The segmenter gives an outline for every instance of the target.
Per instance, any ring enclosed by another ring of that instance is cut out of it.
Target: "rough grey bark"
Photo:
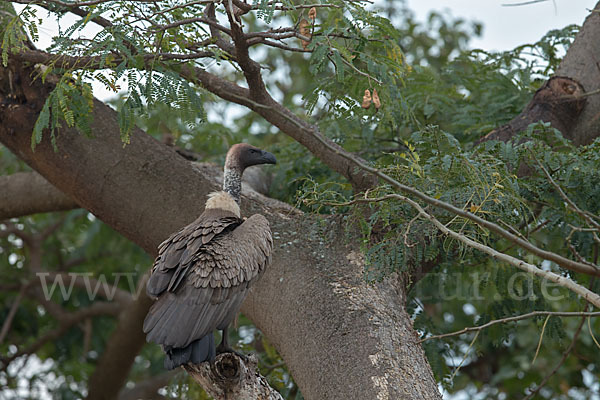
[[[421,347],[417,344],[411,321],[404,309],[404,290],[395,277],[375,285],[368,285],[362,277],[362,262],[351,239],[344,241],[344,231],[335,219],[318,220],[298,213],[289,206],[253,193],[242,200],[244,215],[260,212],[269,219],[276,234],[276,249],[273,263],[245,302],[242,311],[253,320],[281,353],[306,399],[349,398],[400,398],[431,399],[440,397],[436,384]],[[47,136],[32,153],[30,146],[31,129],[49,88],[30,80],[31,72],[19,63],[12,62],[0,71],[0,141],[62,191],[154,256],[157,245],[176,229],[192,221],[201,213],[207,193],[217,188],[213,178],[203,174],[202,168],[192,166],[171,149],[138,130],[132,132],[131,143],[124,148],[118,134],[118,124],[113,110],[99,102],[94,105],[94,137],[89,139],[72,130],[62,130],[58,139],[58,152],[54,152]],[[113,399],[123,385],[136,354],[144,342],[140,326],[150,303],[143,295],[125,309],[89,384],[89,399]],[[325,230],[336,236],[320,237]]]
[[[600,91],[600,2],[598,2],[585,21],[580,32],[569,49],[567,55],[562,61],[556,73],[560,76],[567,76],[579,82],[587,93]],[[600,134],[600,93],[587,97],[587,105],[577,120],[572,123],[570,137],[577,145],[589,143]]]
[[[217,356],[212,366],[208,363],[203,363],[199,365],[188,365],[183,368],[214,398],[221,400],[250,399],[273,400],[284,400],[278,392],[271,388],[267,381],[258,371],[258,362],[255,356],[250,356],[246,363],[231,353],[224,353]],[[214,382],[219,382],[219,385],[214,385]]]
[[[520,132],[525,131],[530,124],[541,121],[549,123],[566,137],[572,139],[574,135],[575,124],[585,107],[587,99],[584,95],[584,89],[577,81],[569,77],[555,76],[546,81],[536,92],[531,101],[519,115],[503,126],[492,131],[477,142],[489,140],[507,141]]]
[[[0,220],[16,217],[24,216],[43,212],[69,210],[78,207],[77,203],[56,188],[36,172],[15,173],[9,176],[0,176]]]
[[[555,76],[548,80],[536,93],[524,111],[507,124],[491,132],[479,141],[492,140],[508,141],[514,135],[526,129],[529,124],[540,121],[548,122],[576,145],[588,144],[600,135],[600,39],[600,1],[586,19],[580,31],[557,70]]]

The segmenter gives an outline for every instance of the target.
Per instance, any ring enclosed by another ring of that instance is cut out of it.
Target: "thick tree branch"
[[[68,282],[67,286],[73,285],[74,287],[85,290],[89,293],[93,292],[103,297],[109,301],[115,301],[123,307],[129,306],[133,300],[132,294],[109,283],[104,279],[99,279],[93,278],[91,272],[88,276],[87,274],[59,273],[49,271],[42,273],[45,279],[52,281],[59,279]]]
[[[417,202],[401,195],[395,194],[390,194],[377,198],[356,199],[355,202],[377,202],[391,199],[395,199],[407,203],[418,212],[419,217],[432,223],[441,232],[465,244],[471,248],[481,251],[489,255],[493,258],[507,263],[524,271],[543,279],[546,279],[570,290],[576,294],[580,295],[583,299],[597,307],[600,308],[600,295],[599,295],[570,279],[552,272],[543,270],[535,265],[526,262],[520,259],[498,251],[490,247],[471,239],[460,233],[450,229],[431,214],[427,213]],[[595,271],[594,275],[598,275],[600,271],[593,266],[587,264],[583,264]],[[516,236],[513,235],[513,242]],[[349,204],[354,202],[344,203]]]
[[[187,65],[182,65],[180,73],[183,77],[191,81],[199,81],[208,90],[226,100],[245,106],[254,111],[288,135],[303,145],[325,164],[349,180],[357,192],[363,191],[373,187],[376,181],[373,176],[355,167],[336,152],[329,151],[332,146],[342,152],[341,147],[323,136],[317,127],[302,119],[274,100],[266,91],[260,73],[260,65],[251,60],[248,54],[248,47],[245,36],[239,27],[233,25],[232,31],[238,28],[235,52],[237,61],[243,69],[249,84],[250,91],[200,68],[194,68]],[[54,63],[55,66],[70,69],[95,69],[101,66],[101,58],[97,56],[89,57],[75,57],[63,55],[54,55],[36,50],[28,50],[13,56],[24,61],[42,64]],[[201,52],[190,55],[170,54],[158,54],[164,60],[172,60],[198,57],[208,55]],[[233,50],[231,45],[220,38],[220,47],[226,50]],[[144,57],[148,63],[156,60],[157,55],[147,53]],[[324,148],[315,137],[320,137],[329,143],[330,147]],[[212,3],[207,10],[209,20],[214,13]],[[121,62],[117,54],[114,62]],[[218,41],[221,36],[216,36]]]
[[[214,26],[217,22],[214,3],[211,2],[205,9],[205,13],[206,17],[210,19],[211,23],[209,27],[212,39],[214,40],[216,45],[224,51],[234,57],[235,53],[235,49],[232,43],[222,38],[221,31]]]
[[[377,180],[370,174],[356,168],[354,164],[340,155],[344,150],[338,145],[322,135],[318,127],[302,119],[274,100],[270,95],[262,102],[258,102],[251,99],[250,91],[199,68],[191,68],[186,66],[181,69],[182,76],[192,81],[200,81],[205,88],[225,100],[242,105],[254,111],[266,120],[297,141],[305,147],[326,165],[346,178],[353,186],[357,192],[363,191],[373,187]],[[324,140],[329,146],[322,146]]]
[[[530,124],[542,121],[551,123],[552,127],[560,131],[567,138],[573,138],[572,130],[587,101],[583,87],[575,80],[569,77],[555,76],[546,81],[542,87],[537,90],[533,98],[523,111],[506,125],[492,131],[477,142],[479,143],[489,140],[507,141],[520,132],[525,131]]]
[[[5,176],[0,176],[0,186],[2,189],[0,192],[0,220],[40,213],[69,210],[78,207],[76,202],[56,188],[36,172],[23,172]]]
[[[341,240],[334,240],[327,245],[309,234],[320,224],[309,216],[299,216],[288,206],[245,191],[243,214],[261,213],[267,216],[278,239],[272,265],[244,302],[243,311],[260,328],[279,351],[307,399],[336,398],[376,398],[383,395],[392,398],[439,398],[437,386],[420,347],[416,343],[409,316],[403,309],[404,297],[395,276],[372,286],[363,280],[364,260]],[[94,103],[93,138],[87,138],[72,130],[61,130],[55,153],[47,134],[32,153],[30,143],[31,129],[45,97],[51,88],[31,79],[31,70],[12,60],[9,65],[13,79],[13,93],[20,101],[0,109],[0,140],[51,182],[101,219],[154,255],[158,244],[178,228],[194,220],[202,212],[205,195],[219,186],[214,179],[181,158],[175,151],[138,130],[132,131],[130,144],[122,147],[115,111],[98,102]],[[94,399],[115,398],[123,385],[137,353],[145,341],[141,330],[142,322],[151,302],[143,295],[124,309],[90,382],[88,397]],[[248,91],[200,70],[202,83],[226,97]],[[345,235],[341,222],[331,218],[329,232],[333,235]],[[7,85],[0,88],[0,97],[12,92]],[[305,238],[301,245],[294,241],[300,233]],[[0,68],[0,76],[7,77],[9,72]],[[320,374],[318,370],[329,370],[329,375]]]
[[[57,327],[45,333],[41,336],[33,343],[24,348],[19,349],[13,354],[9,356],[0,357],[0,370],[5,370],[10,362],[24,355],[33,354],[45,344],[49,342],[57,339],[63,335],[72,327],[88,318],[104,315],[117,315],[121,310],[120,304],[115,303],[96,302],[90,306],[69,313],[65,312],[59,314],[55,313],[54,315],[59,323]]]
[[[180,74],[190,81],[200,81],[206,89],[224,99],[247,107],[257,113],[310,150],[314,155],[331,168],[345,177],[351,182],[356,191],[362,191],[372,187],[375,181],[371,175],[357,169],[345,159],[329,149],[334,148],[343,151],[340,146],[322,136],[317,126],[311,124],[297,116],[277,102],[265,91],[260,97],[260,101],[254,101],[251,91],[219,77],[202,69],[183,65]],[[57,67],[73,69],[71,68],[95,69],[100,67],[100,57],[75,57],[60,55],[54,55],[36,50],[28,50],[13,56],[17,59],[34,63],[46,64],[54,62]],[[323,147],[317,137],[328,142],[331,147]],[[148,61],[155,59],[155,55],[149,54],[145,56]],[[175,58],[183,55],[171,55]]]
[[[281,352],[307,398],[348,397],[376,398],[380,396],[421,398],[431,396],[432,375],[427,368],[421,369],[418,360],[408,367],[401,360],[423,358],[420,348],[414,344],[408,316],[402,310],[404,292],[398,292],[390,280],[367,287],[358,273],[363,265],[359,256],[335,241],[329,249],[310,242],[301,246],[287,245],[278,249],[273,265],[244,305],[244,310],[267,335]],[[49,143],[43,140],[33,155],[28,149],[31,127],[48,90],[28,80],[29,73],[13,66],[12,74],[19,77],[17,97],[25,100],[9,109],[0,109],[0,139],[52,182],[115,228],[153,253],[157,244],[171,232],[193,219],[202,208],[202,200],[212,182],[176,160],[137,130],[132,135],[131,144],[123,150],[117,135],[113,115],[100,104],[95,104],[95,138],[86,139],[69,130],[60,133],[59,155],[54,154]],[[224,98],[249,107],[301,142],[335,170],[351,177],[356,176],[354,164],[315,138],[316,129],[277,104],[253,101],[247,90],[201,70],[188,68],[189,77],[195,78],[211,91]],[[310,217],[302,221],[280,213],[276,207],[263,208],[266,201],[256,199],[245,205],[244,213],[258,211],[267,214],[283,243],[292,242],[295,233],[310,228]],[[361,378],[339,385],[333,385],[309,367],[316,363],[346,377],[350,374]],[[112,377],[105,372],[107,367],[115,368],[124,377],[133,361],[132,350],[112,364],[105,363],[97,368],[98,376]],[[135,301],[130,307],[137,310],[131,329],[139,329],[147,306]],[[106,396],[106,386],[123,384],[118,380],[107,379],[93,384],[93,390]],[[292,315],[298,319],[291,328],[276,322],[281,315]],[[112,339],[136,347],[144,338],[127,339],[115,334]],[[129,206],[133,199],[142,199],[142,211]],[[319,323],[317,315],[335,316],[336,320]],[[338,261],[334,267],[318,257]],[[116,355],[116,346],[104,354]],[[389,319],[396,321],[394,326],[386,325]],[[372,362],[367,369],[361,361]],[[347,349],[357,349],[349,356]],[[200,189],[189,183],[198,182]],[[334,312],[341,309],[347,312],[340,314]],[[327,220],[333,227],[336,220]],[[420,380],[405,378],[418,376]],[[0,92],[7,93],[6,86]]]
[[[13,319],[20,305],[22,299],[28,287],[27,283],[22,285],[20,289],[12,304],[8,314],[5,319],[0,330],[0,343],[1,345],[10,330]]]
[[[227,14],[231,29],[231,34],[234,44],[237,61],[243,72],[250,91],[250,96],[252,100],[263,103],[269,97],[261,73],[261,68],[259,64],[250,58],[246,36],[243,31],[242,25],[239,16],[235,14],[230,0],[230,7],[227,7]]]
[[[600,12],[590,12],[574,42],[570,47],[567,56],[565,56],[556,72],[560,76],[567,76],[575,80],[584,88],[586,93],[597,92],[600,88],[600,39]],[[600,95],[594,95],[587,98],[587,103],[580,116],[574,121],[568,133],[562,133],[577,145],[591,143],[600,133]],[[595,10],[600,9],[600,1],[594,6]]]
[[[88,381],[88,400],[105,400],[115,398],[125,383],[131,365],[145,342],[145,336],[141,328],[144,318],[152,303],[151,299],[143,294],[125,308],[120,315],[116,329],[112,333],[105,349],[94,372]],[[138,284],[143,293],[147,279],[147,274]],[[115,386],[107,388],[107,383]]]
[[[53,54],[37,50],[26,50],[13,55],[17,59],[36,64],[52,65],[53,67],[65,69],[80,69],[93,70],[106,68],[105,60],[107,58],[103,56],[70,56],[62,54]],[[214,53],[210,51],[203,51],[199,52],[192,52],[183,54],[169,53],[145,54],[142,58],[149,63],[159,60],[165,61],[170,60],[187,60],[211,57],[214,57]],[[118,64],[126,59],[118,54],[114,54],[113,62]]]
[[[213,364],[207,363],[203,363],[200,365],[187,365],[183,367],[205,390],[208,394],[218,400],[235,399],[253,399],[276,400],[284,400],[278,392],[271,388],[267,381],[258,371],[258,363],[256,357],[250,356],[245,363],[241,358],[229,353],[224,353],[217,356]]]
[[[496,224],[482,218],[475,214],[430,196],[413,187],[408,186],[401,183],[376,168],[368,166],[364,162],[353,155],[342,150],[338,150],[322,139],[317,137],[324,147],[329,147],[331,151],[338,151],[339,155],[345,158],[361,169],[370,173],[391,185],[404,193],[411,195],[427,204],[450,212],[455,215],[465,218],[487,229],[508,240],[533,254],[537,255],[543,259],[552,261],[564,268],[594,276],[600,276],[600,269],[588,264],[568,259],[556,253],[544,250],[536,246],[524,238],[516,235]],[[404,196],[396,195],[389,195],[391,197],[397,196],[408,202],[414,202]],[[418,202],[413,204],[418,206]]]

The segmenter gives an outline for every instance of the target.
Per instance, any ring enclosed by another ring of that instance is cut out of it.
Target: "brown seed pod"
[[[302,19],[299,23],[298,25],[299,29],[299,33],[303,36],[309,38],[309,41],[302,39],[301,38],[301,42],[304,50],[306,50],[310,42],[311,35],[310,30],[308,27],[310,25],[308,21],[306,19]]]
[[[373,98],[373,104],[374,104],[376,109],[379,109],[381,106],[381,102],[377,92],[376,89],[373,89],[372,100]]]
[[[361,107],[367,109],[370,107],[372,100],[371,94],[369,90],[370,89],[366,89],[364,93],[363,100]]]
[[[309,19],[315,21],[317,15],[317,11],[315,7],[311,7],[308,14]]]

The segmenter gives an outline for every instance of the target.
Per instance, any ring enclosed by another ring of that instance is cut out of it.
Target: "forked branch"
[[[339,205],[348,205],[361,202],[378,202],[393,199],[399,200],[408,204],[416,210],[421,218],[429,221],[444,234],[449,236],[461,242],[469,247],[483,252],[498,260],[505,262],[540,278],[548,280],[568,289],[582,297],[583,299],[597,307],[600,308],[600,296],[570,279],[552,272],[543,270],[534,265],[507,254],[505,254],[481,243],[475,241],[462,234],[450,229],[431,214],[427,213],[417,202],[405,196],[397,194],[390,194],[377,198],[372,198],[356,199],[350,202],[344,203],[339,203]]]

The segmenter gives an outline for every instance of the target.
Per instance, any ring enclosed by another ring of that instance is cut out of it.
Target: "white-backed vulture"
[[[257,214],[243,220],[240,214],[241,179],[245,168],[256,164],[276,164],[275,157],[270,153],[246,144],[236,144],[228,151],[224,170],[223,191],[210,194],[203,213],[199,218],[172,235],[159,246],[159,254],[155,261],[147,287],[147,294],[156,300],[145,319],[143,328],[148,340],[162,345],[166,354],[165,367],[169,369],[188,363],[196,364],[213,360],[217,352],[232,351],[228,344],[227,331],[229,325],[235,317],[249,289],[262,274],[270,259],[272,248],[272,237],[268,221],[264,216]],[[221,344],[215,349],[213,333],[216,328],[223,331]]]

